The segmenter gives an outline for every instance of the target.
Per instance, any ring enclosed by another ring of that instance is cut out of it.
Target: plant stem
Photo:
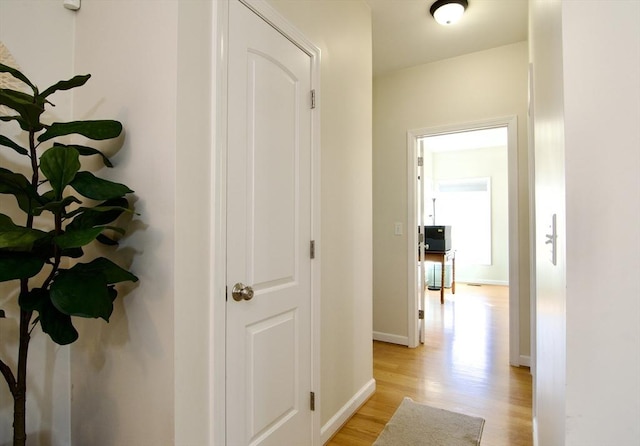
[[[26,442],[26,395],[27,365],[28,349],[30,340],[29,327],[33,312],[20,310],[20,340],[18,357],[17,380],[15,387],[14,400],[14,421],[13,425],[14,431],[14,446],[24,446]],[[21,288],[26,288],[26,280],[21,280]]]
[[[14,420],[13,424],[14,432],[14,437],[13,442],[14,446],[24,446],[26,443],[26,399],[27,377],[27,365],[28,351],[30,340],[30,334],[29,327],[32,316],[32,311],[27,311],[20,309],[19,343],[17,373],[17,379],[12,393],[14,400]],[[35,132],[29,131],[29,143],[32,173],[32,186],[37,189],[39,178],[39,174],[38,169]],[[28,279],[20,279],[20,288],[21,294],[25,294],[29,292],[29,288]],[[27,227],[32,229],[34,220],[32,212],[27,215]]]
[[[16,385],[16,381],[12,371],[8,365],[1,360],[0,361],[0,372],[4,377],[8,385],[10,391],[13,396],[15,391]]]

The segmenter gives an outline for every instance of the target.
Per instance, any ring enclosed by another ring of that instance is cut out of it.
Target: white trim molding
[[[409,227],[417,227],[417,216],[415,203],[416,195],[417,141],[420,137],[486,128],[507,127],[508,137],[507,147],[508,167],[509,232],[509,364],[516,366],[520,365],[520,325],[519,314],[520,304],[519,281],[519,241],[518,218],[519,213],[518,190],[518,136],[517,115],[505,117],[438,127],[409,130],[407,134],[407,183],[408,223]],[[408,267],[408,338],[410,347],[417,345],[418,333],[418,306],[416,268]],[[417,256],[417,231],[408,231],[408,265],[413,265]]]
[[[375,392],[376,388],[376,383],[374,379],[371,379],[341,408],[335,414],[321,429],[321,444],[324,444],[332,438],[341,428]]]
[[[374,331],[373,334],[373,340],[378,341],[401,345],[409,346],[409,340],[407,336],[402,336],[398,335]]]

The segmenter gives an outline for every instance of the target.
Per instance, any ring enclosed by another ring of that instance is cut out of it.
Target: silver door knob
[[[251,286],[246,286],[242,283],[238,283],[233,286],[232,292],[232,296],[235,301],[250,300],[254,297],[254,292]]]

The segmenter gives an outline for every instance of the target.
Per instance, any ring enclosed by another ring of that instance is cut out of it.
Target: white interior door
[[[237,0],[231,0],[229,7],[228,141],[227,203],[226,443],[230,446],[255,445],[310,445],[312,441],[312,421],[310,403],[312,368],[311,329],[311,269],[310,248],[311,224],[311,57]]]
[[[425,321],[424,315],[426,308],[426,261],[424,260],[425,242],[425,230],[424,228],[427,223],[425,207],[425,192],[426,188],[425,169],[425,162],[424,143],[419,139],[417,148],[418,152],[417,175],[417,188],[416,195],[418,220],[418,257],[420,260],[418,263],[418,308],[419,312],[418,316],[419,342],[424,344],[426,332]]]

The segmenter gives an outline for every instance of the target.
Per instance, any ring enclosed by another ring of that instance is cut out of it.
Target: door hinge
[[[310,257],[311,259],[315,259],[315,242],[316,241],[312,240],[310,242]]]
[[[423,167],[424,163],[424,158],[422,157],[418,157],[417,163],[418,161],[418,167]]]
[[[316,94],[315,89],[312,89],[311,92],[311,109],[315,109],[316,107]]]
[[[315,411],[315,394],[314,392],[310,392],[310,409],[311,411]]]

